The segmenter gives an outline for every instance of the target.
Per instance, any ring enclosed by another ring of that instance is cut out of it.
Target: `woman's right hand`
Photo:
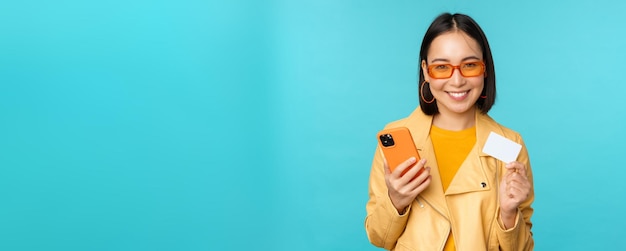
[[[412,157],[407,160],[396,167],[392,173],[384,160],[385,180],[391,201],[399,214],[403,214],[405,210],[419,194],[427,188],[431,180],[430,171],[430,167],[425,167],[423,172],[420,175],[416,177],[417,173],[424,167],[426,160],[422,158],[419,162],[415,163],[416,159]],[[402,174],[408,167],[409,169],[403,176]]]

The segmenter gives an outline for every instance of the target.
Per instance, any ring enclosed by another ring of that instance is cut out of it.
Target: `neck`
[[[441,112],[435,115],[433,119],[433,125],[440,128],[448,130],[457,131],[467,129],[475,125],[475,107],[473,107],[464,113],[451,113]]]

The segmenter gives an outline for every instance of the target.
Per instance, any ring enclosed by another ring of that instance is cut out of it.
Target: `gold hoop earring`
[[[435,100],[434,95],[433,98],[429,101],[427,101],[424,96],[424,93],[423,88],[425,84],[426,82],[427,84],[427,81],[423,81],[420,87],[420,94],[422,101],[423,101],[428,104],[433,103]]]

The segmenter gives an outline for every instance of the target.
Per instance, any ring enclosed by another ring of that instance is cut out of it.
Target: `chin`
[[[449,108],[448,110],[454,113],[462,114],[465,113],[472,111],[473,111],[474,106],[473,105],[469,105],[463,104],[465,105],[462,105],[450,107]]]

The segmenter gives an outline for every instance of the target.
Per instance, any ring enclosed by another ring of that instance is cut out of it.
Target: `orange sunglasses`
[[[482,75],[485,71],[485,66],[483,62],[479,61],[473,62],[464,62],[459,65],[455,66],[451,64],[433,64],[428,66],[428,72],[429,76],[435,79],[444,79],[449,78],[452,76],[455,69],[459,69],[460,72],[463,77],[474,77]]]

